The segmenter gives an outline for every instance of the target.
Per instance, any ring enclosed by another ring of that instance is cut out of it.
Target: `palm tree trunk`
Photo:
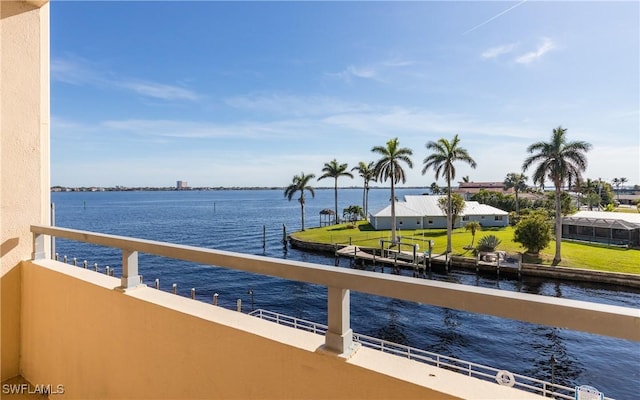
[[[446,252],[448,253],[452,252],[452,248],[451,244],[452,238],[452,213],[451,184],[451,180],[449,172],[447,175],[447,185],[448,189],[447,198],[447,247]]]
[[[561,183],[556,181],[555,186],[555,238],[556,242],[555,249],[555,253],[553,261],[553,265],[558,265],[561,260],[561,251],[562,229],[561,204]]]
[[[392,243],[396,244],[396,224],[395,203],[395,198],[394,177],[392,173],[391,182],[391,206],[392,228]]]
[[[365,196],[364,216],[367,220],[369,217],[369,184],[367,184],[367,188],[365,190]]]
[[[305,226],[304,221],[305,223],[304,206],[304,202],[302,201],[300,202],[301,206],[301,228],[303,232],[305,230]]]
[[[334,222],[339,223],[340,221],[340,219],[338,213],[338,194],[337,181],[337,177],[335,178],[334,189],[334,199],[335,211],[336,215],[335,217],[336,221]]]
[[[516,215],[520,216],[519,215],[519,202],[518,191],[516,188],[515,192],[516,208]]]
[[[367,193],[366,185],[366,181],[365,181],[363,189],[363,210],[365,214],[365,219],[367,214],[366,211],[367,207],[366,206],[366,191]]]

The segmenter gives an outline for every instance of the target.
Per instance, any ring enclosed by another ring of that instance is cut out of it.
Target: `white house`
[[[413,229],[446,228],[446,215],[438,204],[439,199],[447,196],[419,195],[406,195],[403,201],[396,202],[396,228],[401,229]],[[455,227],[463,226],[470,221],[477,221],[484,227],[504,227],[508,225],[509,221],[507,212],[491,206],[472,201],[466,201],[464,210],[456,221]],[[378,230],[391,229],[391,204],[374,214],[370,215],[369,219],[374,228]]]

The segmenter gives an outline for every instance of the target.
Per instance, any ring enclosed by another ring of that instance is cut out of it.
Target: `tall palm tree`
[[[508,173],[504,181],[503,185],[506,190],[513,188],[515,193],[515,197],[516,215],[519,215],[519,192],[526,190],[527,186],[526,182],[528,177],[523,174],[515,173]]]
[[[446,253],[452,252],[451,242],[452,226],[452,216],[451,183],[455,176],[455,172],[454,162],[461,161],[468,163],[474,170],[478,164],[471,158],[466,149],[459,146],[460,142],[459,136],[456,134],[451,142],[443,138],[435,142],[431,141],[426,144],[427,149],[434,152],[427,156],[423,161],[424,166],[422,170],[423,176],[429,168],[433,168],[435,172],[436,181],[441,175],[445,177],[447,184],[447,246]]]
[[[305,218],[304,208],[305,204],[305,190],[310,192],[313,198],[315,195],[314,188],[309,185],[309,181],[314,178],[316,178],[314,174],[305,175],[303,171],[301,174],[293,176],[292,183],[284,190],[284,196],[290,201],[297,192],[300,192],[300,196],[298,200],[301,206],[301,228],[303,232],[306,229],[304,224]]]
[[[531,154],[522,164],[523,172],[533,165],[537,164],[533,174],[533,183],[540,182],[547,178],[553,181],[555,189],[555,233],[556,245],[553,263],[557,265],[561,260],[562,221],[561,216],[561,192],[563,183],[570,178],[580,182],[582,172],[586,171],[587,161],[585,153],[591,149],[591,144],[583,141],[568,142],[566,138],[566,129],[560,126],[552,131],[551,142],[537,142],[529,146],[526,151]]]
[[[406,163],[410,168],[414,167],[410,157],[413,154],[411,149],[400,147],[398,137],[388,140],[385,146],[374,146],[371,151],[382,156],[376,163],[374,167],[375,175],[379,181],[391,180],[391,196],[392,242],[396,244],[396,229],[395,206],[396,199],[395,192],[395,184],[401,181],[405,184],[406,180],[405,173],[400,162]]]
[[[368,214],[368,207],[369,183],[371,181],[376,181],[375,173],[374,168],[374,162],[366,163],[360,160],[359,165],[351,169],[353,171],[357,171],[364,181],[363,196],[363,203],[364,217],[367,218]]]
[[[318,178],[318,181],[327,178],[334,178],[334,194],[336,222],[339,222],[338,205],[338,190],[337,181],[340,176],[347,176],[353,179],[353,174],[347,171],[348,163],[341,164],[337,164],[339,163],[334,159],[328,163],[325,163],[322,170],[324,174]]]
[[[619,201],[619,196],[620,186],[624,185],[624,183],[628,182],[628,179],[625,177],[617,178],[617,177],[612,180],[613,187],[614,185],[616,188],[616,193],[618,201]]]

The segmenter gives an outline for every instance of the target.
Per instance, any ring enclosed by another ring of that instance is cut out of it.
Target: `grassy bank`
[[[640,274],[640,250],[624,249],[582,243],[562,242],[562,259],[561,266],[615,272]],[[297,239],[306,241],[331,244],[352,244],[364,247],[380,248],[380,239],[389,240],[391,235],[389,230],[375,231],[368,222],[360,221],[353,228],[346,224],[342,224],[319,228],[312,228],[305,231],[292,234]],[[433,250],[434,254],[442,254],[446,249],[446,229],[429,229],[427,230],[416,230],[398,231],[403,243],[418,244],[421,252],[428,248],[428,240],[434,240]],[[513,227],[488,229],[476,232],[475,243],[483,236],[491,234],[499,238],[501,242],[497,249],[511,253],[523,252],[522,247],[513,241]],[[472,235],[463,228],[454,229],[452,236],[452,247],[454,255],[473,257],[472,251],[464,249],[471,244]],[[552,240],[549,246],[541,252],[539,257],[535,258],[525,256],[524,261],[526,262],[550,265],[554,254],[555,244]]]

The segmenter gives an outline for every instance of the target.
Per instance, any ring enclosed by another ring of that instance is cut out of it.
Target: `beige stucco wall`
[[[18,2],[2,0],[0,4],[0,306],[0,349],[1,359],[0,374],[2,381],[19,373],[20,303],[21,272],[19,262],[30,257],[32,249],[32,236],[29,231],[30,224],[49,223],[49,5],[42,1]]]
[[[50,260],[23,263],[23,297],[22,374],[33,384],[64,385],[65,398],[102,399],[143,398],[166,399],[189,398],[249,399],[253,398],[414,399],[485,398],[499,399],[540,398],[533,395],[362,347],[348,360],[320,351],[324,337],[278,325],[239,313],[150,288],[135,289],[126,293],[113,289],[121,283],[117,278]]]

